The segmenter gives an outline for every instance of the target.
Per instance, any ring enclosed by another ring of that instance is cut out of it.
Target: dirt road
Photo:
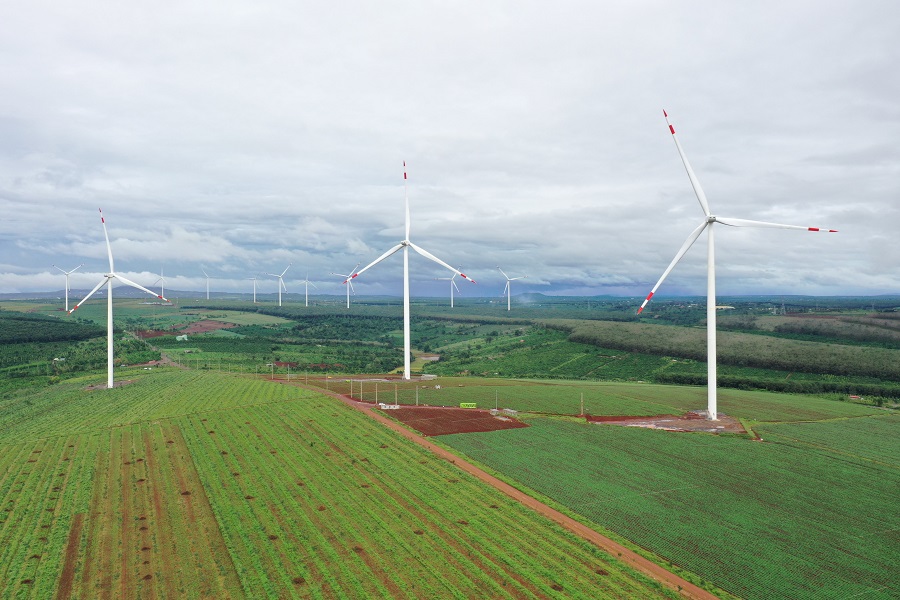
[[[431,442],[417,433],[407,429],[398,423],[372,410],[372,405],[361,403],[339,394],[325,391],[320,388],[309,388],[332,396],[366,414],[410,440],[428,449],[440,457],[449,461],[458,467],[497,489],[526,506],[554,521],[573,533],[594,544],[640,572],[679,592],[683,597],[706,600],[716,599],[716,596],[678,576],[629,549],[604,536],[587,526],[535,499],[439,446]]]

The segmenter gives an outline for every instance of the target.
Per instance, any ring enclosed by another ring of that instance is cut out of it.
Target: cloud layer
[[[666,107],[716,215],[840,229],[837,235],[716,227],[718,288],[722,294],[898,294],[896,224],[900,222],[900,107],[897,103],[900,8],[893,2],[626,3],[618,6],[581,2],[416,3],[412,2],[236,3],[165,2],[142,6],[36,2],[0,8],[0,292],[62,289],[63,277],[52,266],[87,265],[71,277],[73,287],[90,287],[107,268],[97,208],[105,211],[117,267],[143,283],[164,267],[171,288],[204,289],[201,266],[214,275],[216,290],[251,290],[249,277],[293,264],[285,283],[309,277],[326,293],[342,293],[339,279],[329,275],[372,260],[403,238],[403,160],[407,160],[413,241],[479,280],[478,295],[498,295],[504,283],[497,264],[512,276],[528,274],[517,290],[556,293],[645,295],[703,216],[661,114]],[[706,241],[701,238],[666,281],[659,295],[705,291]],[[360,293],[400,293],[402,262],[397,255],[358,278]],[[441,268],[411,254],[414,294],[444,295]]]

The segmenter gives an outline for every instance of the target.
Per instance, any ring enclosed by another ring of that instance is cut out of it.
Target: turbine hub
[[[707,218],[707,222],[709,223],[713,223],[717,222],[717,220],[716,216],[712,215],[709,215]]]
[[[401,245],[404,246],[409,246],[411,242],[408,239],[406,240],[401,241]]]

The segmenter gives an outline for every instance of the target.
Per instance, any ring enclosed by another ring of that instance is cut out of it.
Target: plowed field
[[[405,407],[400,409],[385,411],[391,416],[427,436],[433,436],[460,433],[483,432],[529,427],[528,425],[516,419],[503,416],[492,416],[488,410],[449,408],[423,407]]]

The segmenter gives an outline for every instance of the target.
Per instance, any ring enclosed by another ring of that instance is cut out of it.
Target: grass
[[[679,434],[606,425],[590,425],[543,418],[529,419],[530,428],[479,434],[441,436],[441,441],[604,527],[611,530],[743,598],[800,598],[849,597],[859,593],[872,598],[891,598],[900,592],[892,570],[897,557],[894,533],[900,526],[900,511],[893,499],[900,480],[898,463],[882,451],[877,462],[871,458],[874,449],[896,439],[896,416],[884,415],[800,425],[770,425],[761,428],[765,439],[772,435],[775,443],[700,434]],[[821,425],[827,429],[814,437],[816,443],[796,441],[798,428],[813,432]],[[855,456],[849,451],[861,440],[869,448]],[[828,439],[844,437],[849,441],[831,445]]]
[[[441,377],[430,382],[379,382],[379,401],[395,399],[402,404],[425,404],[439,406],[453,406],[463,402],[476,402],[480,408],[510,408],[521,411],[561,414],[580,414],[583,396],[585,413],[593,415],[633,415],[682,414],[689,410],[706,409],[707,391],[705,387],[607,382],[520,380],[482,378]],[[762,422],[788,422],[862,416],[883,413],[879,408],[808,395],[778,394],[768,392],[721,389],[718,395],[719,412],[733,417]],[[375,401],[376,382],[353,380],[353,396],[369,401]],[[350,377],[328,382],[329,390],[350,394]],[[324,381],[316,380],[314,384],[324,386]]]

